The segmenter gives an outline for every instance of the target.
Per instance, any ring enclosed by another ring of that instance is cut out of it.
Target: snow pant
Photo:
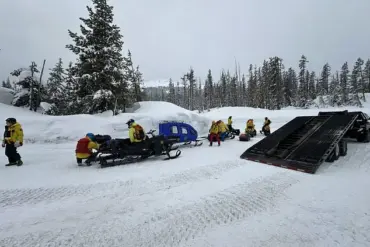
[[[17,148],[13,145],[15,144],[6,144],[5,150],[5,154],[8,158],[9,163],[14,163],[22,159],[21,158],[21,157],[17,150]]]
[[[221,142],[222,141],[224,141],[227,135],[227,132],[222,132],[220,135]]]
[[[92,153],[89,157],[85,159],[85,163],[89,164],[90,163],[94,161],[95,161],[95,160],[97,156],[98,152],[94,152],[96,153]],[[82,164],[82,160],[84,159],[80,158],[76,158],[78,164]]]
[[[211,133],[209,139],[210,141],[210,145],[211,147],[215,138],[218,143],[219,146],[220,144],[220,139],[218,134]]]

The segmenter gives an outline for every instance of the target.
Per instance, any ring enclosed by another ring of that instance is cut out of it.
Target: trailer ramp
[[[297,117],[245,151],[240,158],[299,171],[314,174],[323,162],[331,155],[338,144],[348,130],[352,126],[358,115],[323,115],[319,116],[313,116]]]

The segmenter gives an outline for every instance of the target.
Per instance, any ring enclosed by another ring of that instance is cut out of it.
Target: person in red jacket
[[[96,157],[96,153],[93,152],[94,149],[97,150],[99,149],[99,145],[95,140],[95,135],[92,133],[88,133],[85,137],[80,139],[77,144],[76,147],[76,157],[77,163],[80,167],[82,164],[82,160],[86,159],[85,160],[85,165],[90,166],[92,161],[94,161]]]

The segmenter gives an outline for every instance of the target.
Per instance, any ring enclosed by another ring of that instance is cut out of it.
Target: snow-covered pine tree
[[[317,85],[317,93],[319,101],[319,106],[324,106],[328,104],[330,102],[327,102],[326,97],[328,97],[329,93],[329,80],[331,72],[331,68],[329,64],[327,62],[323,67],[321,73],[319,81]]]
[[[38,75],[39,71],[35,62],[32,62],[29,68],[24,68],[18,69],[9,74],[18,77],[17,85],[21,86],[21,90],[16,93],[12,102],[12,105],[20,107],[21,106],[28,106],[31,111],[37,111],[37,109],[40,105],[42,97],[41,93],[44,87],[40,83]]]
[[[168,90],[169,88],[169,93],[167,95],[167,101],[174,104],[178,103],[176,101],[176,95],[175,86],[171,78],[169,80]]]
[[[64,82],[65,82],[65,72],[63,66],[63,62],[61,58],[59,58],[57,63],[56,63],[54,68],[52,68],[49,74],[49,77],[47,81],[46,92],[46,97],[47,102],[51,104],[52,106],[46,113],[46,114],[55,115],[63,115],[64,112],[66,108],[65,102],[66,94]]]
[[[268,61],[264,60],[261,70],[261,81],[259,85],[260,95],[260,104],[261,102],[260,108],[268,108],[268,107],[270,104],[270,96],[269,92],[270,80],[270,69]]]
[[[299,68],[300,70],[298,78],[299,82],[299,86],[298,95],[299,98],[298,105],[300,107],[306,108],[309,104],[308,87],[308,82],[306,79],[306,67],[308,62],[309,62],[305,56],[303,54],[299,62]]]
[[[349,88],[349,104],[354,106],[358,106],[361,107],[362,105],[361,101],[360,100],[359,94],[361,90],[361,86],[363,85],[359,84],[362,82],[361,76],[362,78],[362,66],[364,62],[360,57],[356,62],[352,71]]]
[[[239,91],[240,91],[241,95],[241,101],[240,106],[247,106],[247,85],[245,76],[243,73],[241,80],[241,87]],[[258,103],[258,87],[255,89],[257,90],[256,95],[256,106]]]
[[[69,49],[77,55],[78,59],[75,65],[74,74],[78,83],[77,94],[80,97],[83,107],[79,108],[81,113],[96,113],[114,109],[116,101],[116,99],[127,96],[122,94],[122,90],[129,85],[122,83],[123,79],[123,72],[128,69],[124,67],[123,57],[121,53],[123,42],[119,27],[113,23],[113,7],[107,4],[107,0],[92,0],[94,9],[89,6],[87,8],[89,14],[89,18],[80,18],[84,25],[80,25],[81,35],[68,30],[70,36],[73,40],[75,44],[70,44],[65,47]]]
[[[189,109],[189,98],[188,87],[187,74],[185,74],[185,76],[184,74],[182,78],[181,76],[182,87],[183,91],[182,96],[182,104],[180,106],[186,109]]]
[[[282,106],[283,99],[282,88],[283,90],[282,75],[281,71],[282,69],[282,59],[278,57],[274,57],[270,58],[269,65],[270,70],[269,71],[270,80],[269,87],[270,104],[268,105],[268,109],[275,110],[280,110]]]
[[[186,108],[192,111],[195,109],[194,106],[195,93],[197,89],[196,81],[193,68],[190,68],[190,70],[187,74],[186,77],[189,83],[189,87],[188,94],[189,92],[188,99],[188,104],[189,108]]]
[[[223,70],[221,73],[219,87],[219,92],[218,96],[220,100],[220,107],[225,107],[226,103],[227,89],[227,79],[226,74]]]
[[[2,83],[2,87],[8,88],[9,89],[13,89],[12,85],[10,81],[9,77],[4,81]]]
[[[295,106],[296,101],[297,85],[297,77],[296,73],[293,68],[290,67],[287,71],[284,71],[283,75],[284,90],[283,94],[284,98],[283,97],[284,102],[284,106]]]
[[[249,76],[247,90],[247,105],[250,107],[257,107],[256,97],[257,89],[257,82],[254,73],[252,64],[250,64],[249,67]]]
[[[341,98],[339,104],[342,105],[348,105],[349,101],[349,79],[349,73],[348,62],[345,62],[342,66],[341,68],[340,79],[341,94]]]
[[[365,64],[363,72],[364,82],[366,86],[366,93],[370,93],[370,59],[368,59]]]
[[[317,96],[315,84],[316,80],[316,74],[313,70],[309,75],[309,96],[310,100],[315,100]]]
[[[237,79],[237,75],[235,75],[231,77],[230,86],[230,106],[238,106],[238,96]]]
[[[329,85],[329,93],[328,98],[329,96],[328,103],[329,105],[333,107],[338,105],[340,102],[340,98],[341,90],[339,82],[339,74],[337,71],[336,74],[332,76],[332,78]]]
[[[130,50],[128,50],[128,53],[126,57],[124,57],[124,68],[126,68],[121,85],[122,87],[122,95],[124,98],[128,98],[124,104],[131,105],[132,103],[142,101],[143,95],[142,86],[143,80],[143,76],[139,69],[139,66],[134,67],[134,65],[132,59],[132,54]]]

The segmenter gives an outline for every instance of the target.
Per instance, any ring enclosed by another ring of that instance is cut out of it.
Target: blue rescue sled
[[[178,142],[179,143],[183,143],[183,145],[188,145],[192,144],[195,146],[200,146],[204,143],[203,142],[202,140],[198,139],[198,134],[196,130],[189,124],[183,122],[169,121],[164,121],[166,122],[161,122],[159,125],[159,134],[165,136],[165,138],[172,138],[170,139],[176,138]]]

